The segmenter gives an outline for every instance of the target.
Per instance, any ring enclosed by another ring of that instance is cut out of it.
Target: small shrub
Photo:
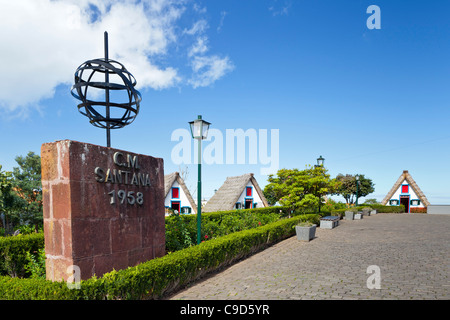
[[[26,255],[28,262],[23,268],[31,274],[30,278],[34,278],[45,279],[46,277],[45,259],[46,259],[45,255],[45,251],[43,247],[36,252],[33,253],[27,252]]]
[[[25,277],[31,275],[24,267],[30,262],[27,259],[27,252],[38,252],[39,250],[44,248],[44,233],[32,233],[34,234],[24,235],[0,237],[0,275],[8,275],[12,277]]]

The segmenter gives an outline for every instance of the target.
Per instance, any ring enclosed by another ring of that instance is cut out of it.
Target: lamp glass
[[[194,139],[206,139],[207,137],[208,132],[210,123],[201,119],[201,115],[197,117],[199,118],[193,121],[189,122],[191,131],[191,134]]]
[[[318,158],[317,157],[317,162],[318,166],[323,166],[324,162],[325,159],[321,156]]]

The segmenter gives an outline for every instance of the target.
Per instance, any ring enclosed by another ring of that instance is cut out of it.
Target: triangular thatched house
[[[181,213],[196,213],[197,209],[196,205],[190,193],[183,180],[178,172],[174,172],[164,176],[165,188],[165,205],[166,209],[172,209],[177,211]],[[166,214],[168,214],[168,210],[166,210]]]
[[[224,183],[210,199],[206,204],[202,212],[207,212],[224,211],[236,209],[256,208],[269,206],[267,201],[264,196],[262,191],[252,173],[248,173],[240,176],[228,177]]]
[[[384,205],[389,205],[393,206],[402,204],[405,206],[406,212],[410,212],[410,208],[421,208],[426,207],[430,204],[426,197],[417,184],[413,179],[407,170],[405,169],[392,188],[383,200],[382,203]]]

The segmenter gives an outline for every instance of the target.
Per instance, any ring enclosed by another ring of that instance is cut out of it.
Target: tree
[[[364,202],[364,204],[379,204],[379,202],[374,198],[370,198],[372,199],[366,199]]]
[[[0,221],[3,227],[6,231],[7,226],[6,217],[7,219],[6,212],[8,207],[10,207],[11,200],[12,194],[11,196],[12,184],[12,174],[11,172],[3,171],[2,173],[2,165],[0,165]]]
[[[293,210],[303,210],[307,208],[314,208],[319,207],[322,201],[322,197],[333,192],[337,186],[337,181],[331,178],[324,167],[310,167],[304,170],[292,169],[284,169],[278,170],[277,175],[269,175],[268,182],[264,189],[264,194],[272,204],[278,201],[281,205],[290,207]]]
[[[335,193],[343,196],[346,201],[347,205],[353,204],[356,199],[356,193],[357,189],[356,184],[356,176],[349,174],[344,175],[338,174],[335,179],[340,182],[340,184]],[[367,178],[363,175],[360,174],[359,177],[358,198],[364,197],[370,193],[374,192],[374,185],[371,179]]]
[[[13,185],[12,189],[16,196],[14,207],[15,207],[11,214],[11,218],[17,223],[22,224],[22,223],[34,225],[36,231],[42,225],[43,219],[43,213],[41,175],[41,160],[39,155],[34,154],[34,152],[29,152],[26,157],[18,156],[15,159],[19,166],[13,168],[12,176],[13,178]]]

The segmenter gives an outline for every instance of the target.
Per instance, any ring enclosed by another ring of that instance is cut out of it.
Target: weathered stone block
[[[86,279],[94,275],[99,276],[114,269],[125,268],[164,255],[165,249],[164,208],[164,175],[162,159],[110,148],[67,140],[42,145],[41,151],[45,241],[47,261],[47,278],[56,281],[70,277],[66,272],[67,266],[76,265],[81,269],[81,279]]]

